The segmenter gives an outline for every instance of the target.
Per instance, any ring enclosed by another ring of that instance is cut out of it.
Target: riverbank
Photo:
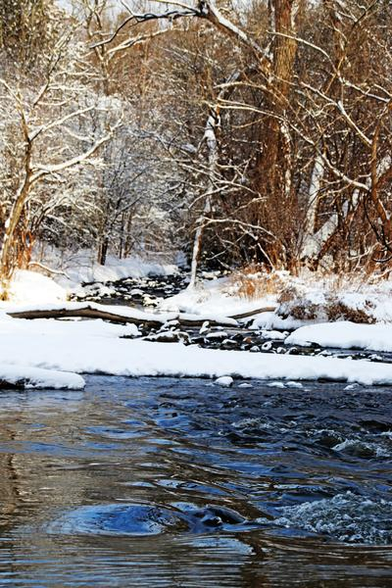
[[[375,364],[362,360],[357,361],[321,356],[306,356],[261,352],[202,349],[197,345],[186,345],[182,342],[155,342],[142,339],[136,325],[116,325],[97,320],[74,320],[60,321],[53,319],[42,319],[30,320],[13,318],[0,321],[0,351],[1,363],[12,366],[42,368],[76,373],[105,374],[136,377],[142,376],[197,377],[217,378],[224,376],[243,378],[298,380],[314,380],[323,379],[371,384],[392,384],[392,364],[382,363]],[[388,343],[388,329],[367,325],[370,330],[377,328],[378,335],[386,347]],[[287,338],[296,336],[295,332]],[[152,315],[148,312],[147,319]],[[367,337],[362,343],[367,343]]]
[[[0,325],[0,379],[4,388],[8,383],[19,386],[80,388],[84,384],[80,374],[103,374],[132,377],[151,376],[220,378],[248,379],[282,380],[287,382],[324,379],[334,381],[372,385],[392,385],[392,324],[388,321],[391,304],[385,283],[377,298],[372,292],[372,304],[366,303],[370,291],[335,292],[336,298],[345,302],[354,320],[344,320],[344,312],[332,322],[326,322],[325,304],[331,294],[320,290],[316,298],[314,283],[310,285],[302,300],[304,311],[302,318],[289,308],[298,309],[299,286],[291,286],[291,299],[287,296],[288,286],[280,292],[266,289],[264,296],[247,298],[241,294],[233,276],[216,278],[212,273],[195,289],[180,288],[186,284],[186,277],[177,271],[171,274],[163,269],[160,276],[148,277],[147,270],[117,281],[74,286],[70,295],[81,302],[68,302],[70,292],[42,275],[23,271],[16,276],[13,301],[1,304]],[[368,311],[366,324],[354,321],[362,317],[365,307]],[[32,370],[46,370],[36,377]],[[28,320],[29,313],[35,316],[35,320]],[[134,288],[139,279],[140,289]],[[105,303],[91,302],[91,298]]]
[[[351,291],[330,282],[319,283],[291,277],[283,273],[265,276],[255,273],[220,276],[206,273],[197,288],[187,289],[187,276],[175,267],[130,261],[102,269],[101,274],[68,268],[74,279],[58,274],[57,282],[35,272],[17,272],[11,292],[12,300],[0,306],[0,378],[2,386],[78,388],[83,386],[82,374],[106,374],[131,377],[152,376],[219,378],[255,379],[297,381],[324,379],[370,385],[392,385],[392,299],[388,282],[367,287],[351,284]],[[75,283],[85,275],[101,278],[101,282]]]

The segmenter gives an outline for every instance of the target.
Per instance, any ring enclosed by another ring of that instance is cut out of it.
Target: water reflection
[[[3,392],[0,399],[0,585],[20,586],[197,586],[216,587],[303,586],[388,586],[392,583],[391,552],[389,545],[373,545],[390,518],[391,492],[392,425],[391,390],[361,388],[343,392],[343,386],[328,384],[306,386],[302,389],[283,390],[256,383],[252,389],[210,387],[204,381],[91,377],[85,392]],[[364,545],[338,543],[345,516],[352,507],[357,515],[362,500],[369,503],[360,520]],[[330,522],[336,516],[336,527],[324,528],[318,524],[325,514]]]

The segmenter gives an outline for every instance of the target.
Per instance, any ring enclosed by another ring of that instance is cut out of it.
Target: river
[[[16,587],[208,587],[390,587],[392,583],[392,477],[392,390],[328,383],[307,383],[280,388],[278,383],[254,382],[244,388],[239,380],[230,388],[219,388],[207,380],[146,378],[136,379],[90,376],[83,392],[35,391],[2,391],[0,398],[0,585]]]

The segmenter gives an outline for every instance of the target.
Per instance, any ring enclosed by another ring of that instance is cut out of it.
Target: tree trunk
[[[290,101],[291,86],[294,75],[294,67],[297,50],[295,19],[298,11],[298,0],[274,0],[270,2],[271,19],[274,34],[272,71],[268,86],[268,93],[265,99],[265,108],[268,112],[266,119],[260,130],[262,148],[257,160],[254,183],[255,188],[264,198],[264,204],[254,212],[255,222],[261,225],[268,224],[268,229],[279,237],[279,241],[289,243],[292,239],[292,188],[291,184],[293,175],[292,144],[287,117],[287,111]],[[287,254],[289,246],[286,251],[269,251],[270,259],[276,261]]]
[[[202,247],[202,239],[207,216],[212,210],[211,196],[214,189],[215,177],[218,161],[218,139],[217,135],[220,127],[220,123],[219,106],[215,106],[211,111],[206,124],[204,139],[206,141],[208,150],[208,174],[207,189],[205,197],[205,201],[202,213],[197,220],[197,225],[194,240],[189,288],[194,288],[196,283],[196,277],[197,269]]]
[[[3,292],[7,290],[7,286],[15,268],[15,259],[13,253],[15,231],[22,215],[31,186],[30,180],[31,178],[31,171],[26,171],[25,179],[19,190],[5,224],[5,228],[2,245],[0,251],[0,272]]]

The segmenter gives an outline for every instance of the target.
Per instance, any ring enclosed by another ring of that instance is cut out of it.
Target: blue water
[[[392,389],[359,387],[345,391],[345,384],[304,384],[302,388],[274,388],[264,382],[253,382],[251,388],[213,386],[208,380],[90,377],[84,392],[33,391],[0,393],[0,585],[16,587],[131,587],[233,587],[256,588],[267,586],[346,587],[392,587]]]

